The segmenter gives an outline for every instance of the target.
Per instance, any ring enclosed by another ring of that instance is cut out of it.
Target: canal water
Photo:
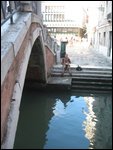
[[[28,89],[24,89],[20,109],[20,115],[14,145],[14,149],[112,149],[112,94],[102,94],[104,95],[98,94],[79,94],[75,92],[60,91],[48,91],[44,90],[40,91]]]

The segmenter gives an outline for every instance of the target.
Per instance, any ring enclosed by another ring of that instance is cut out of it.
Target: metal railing
[[[13,24],[13,15],[20,9],[20,5],[21,5],[20,1],[1,1],[1,25],[3,25],[6,21],[10,19],[10,23]]]

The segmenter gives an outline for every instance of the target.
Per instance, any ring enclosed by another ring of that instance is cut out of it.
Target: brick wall
[[[9,112],[10,110],[10,105],[13,91],[16,80],[18,73],[18,72],[20,65],[21,64],[24,57],[24,51],[29,38],[29,31],[28,31],[23,42],[17,55],[9,70],[1,87],[1,141],[3,141],[3,138],[6,132],[7,126],[6,127]]]
[[[55,54],[53,54],[53,52],[46,46],[45,45],[46,53],[46,60],[47,74],[48,78],[49,77],[51,72],[50,72],[52,67],[55,63]]]

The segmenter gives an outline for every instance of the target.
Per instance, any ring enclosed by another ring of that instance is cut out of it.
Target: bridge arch
[[[13,147],[16,132],[18,121],[20,104],[25,81],[25,79],[28,81],[29,85],[35,84],[44,83],[46,84],[48,76],[50,76],[51,67],[52,67],[55,62],[55,54],[52,50],[55,43],[51,44],[51,42],[48,38],[45,27],[43,25],[38,16],[30,12],[28,13],[19,13],[15,14],[15,24],[6,26],[5,23],[3,26],[7,27],[5,31],[3,27],[2,34],[2,39],[1,43],[2,47],[1,72],[1,137],[2,149],[12,149]],[[49,41],[50,43],[46,42]]]
[[[45,47],[44,43],[43,38],[42,28],[37,21],[34,22],[35,19],[32,18],[32,14],[30,12],[26,17],[26,22],[22,20],[23,18],[19,20],[12,26],[17,27],[18,27],[18,36],[17,34],[17,30],[11,30],[11,28],[9,28],[6,36],[8,40],[9,41],[2,42],[2,50],[6,50],[6,53],[3,53],[2,58],[2,70],[1,97],[1,109],[2,107],[1,114],[2,117],[1,122],[1,138],[2,148],[4,149],[11,148],[12,150],[18,121],[19,114],[19,110],[25,79],[25,78],[29,80],[34,80],[34,81],[46,83],[47,78],[46,63],[46,56]],[[10,38],[10,31],[13,36],[15,38]],[[7,67],[3,68],[4,64]],[[5,34],[4,32],[4,36],[5,38]]]
[[[34,42],[31,52],[28,65],[27,68],[26,76],[26,80],[32,82],[39,82],[46,83],[46,71],[45,60],[45,56],[43,48],[42,40],[40,35],[39,35]]]

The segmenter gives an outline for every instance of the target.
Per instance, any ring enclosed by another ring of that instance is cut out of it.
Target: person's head
[[[68,57],[68,54],[65,54],[65,57]]]

